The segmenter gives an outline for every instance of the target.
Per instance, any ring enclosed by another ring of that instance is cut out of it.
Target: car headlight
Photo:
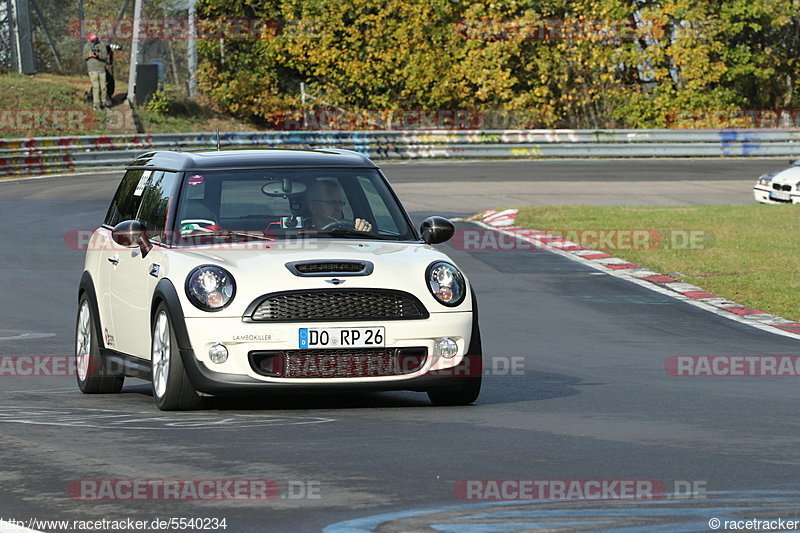
[[[466,293],[466,283],[462,274],[456,267],[449,263],[445,262],[435,262],[429,266],[426,273],[426,277],[429,289],[435,298],[444,305],[451,307],[459,305],[464,300]]]
[[[196,268],[189,273],[186,280],[186,293],[190,301],[198,308],[207,311],[218,311],[226,307],[234,299],[236,287],[233,276],[226,270],[220,267],[212,265],[203,265]]]
[[[774,174],[765,174],[760,176],[757,180],[757,184],[766,186],[770,185],[772,178]]]

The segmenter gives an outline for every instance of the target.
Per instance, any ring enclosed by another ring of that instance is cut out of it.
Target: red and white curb
[[[516,208],[498,212],[493,210],[483,212],[464,220],[468,220],[484,228],[496,231],[532,244],[534,248],[546,250],[569,259],[583,264],[612,276],[620,278],[711,312],[723,317],[769,332],[793,338],[800,339],[800,324],[772,314],[735,303],[694,285],[683,283],[669,275],[660,274],[601,251],[589,249],[579,244],[544,231],[521,227],[515,224],[517,212]]]

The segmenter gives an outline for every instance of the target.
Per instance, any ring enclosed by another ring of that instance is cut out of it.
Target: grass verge
[[[796,206],[746,205],[738,206],[646,207],[604,207],[582,206],[520,207],[517,222],[520,226],[561,233],[566,238],[588,247],[604,251],[660,273],[672,273],[679,280],[696,285],[727,299],[793,320],[800,320],[800,212]],[[611,234],[609,230],[637,230]]]
[[[30,76],[15,74],[0,75],[0,137],[7,138],[104,134],[109,133],[104,123],[104,115],[94,111],[86,101],[85,96],[89,86],[89,76],[60,76],[45,74]]]
[[[136,109],[136,113],[140,120],[146,133],[177,133],[200,132],[212,132],[218,129],[222,132],[233,132],[252,131],[260,129],[253,124],[236,119],[213,110],[210,104],[203,101],[202,95],[197,101],[174,97],[165,102],[163,111],[154,111],[151,106],[146,105]]]
[[[85,98],[90,84],[87,74],[68,76],[44,73],[29,76],[11,73],[0,75],[0,138],[17,138],[108,134],[112,132],[105,126],[106,112],[95,112]],[[159,111],[154,111],[145,106],[138,107],[136,111],[147,133],[178,133],[219,131],[226,132],[254,131],[264,128],[214,111],[209,103],[200,97],[195,101],[173,96],[177,91],[171,90]],[[127,84],[121,79],[118,68],[114,102],[121,102],[127,92]]]

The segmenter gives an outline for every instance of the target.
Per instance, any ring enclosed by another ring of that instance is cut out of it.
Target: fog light
[[[444,338],[435,342],[434,349],[434,355],[438,355],[447,358],[451,358],[455,356],[458,352],[458,347],[457,342],[450,338]]]
[[[223,345],[218,343],[211,346],[209,350],[209,356],[212,362],[219,364],[223,363],[227,360],[228,356],[228,352],[227,348]]]

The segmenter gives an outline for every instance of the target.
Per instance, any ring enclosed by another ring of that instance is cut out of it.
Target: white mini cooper
[[[77,382],[83,393],[112,393],[120,391],[126,375],[151,380],[157,406],[164,411],[199,407],[204,396],[278,389],[347,389],[408,390],[426,392],[435,405],[471,404],[479,396],[482,368],[476,298],[465,275],[448,256],[431,246],[451,238],[455,227],[441,216],[425,219],[418,234],[380,169],[364,155],[344,150],[250,150],[188,153],[162,151],[143,154],[127,168],[101,227],[92,236],[80,285],[76,332]]]

